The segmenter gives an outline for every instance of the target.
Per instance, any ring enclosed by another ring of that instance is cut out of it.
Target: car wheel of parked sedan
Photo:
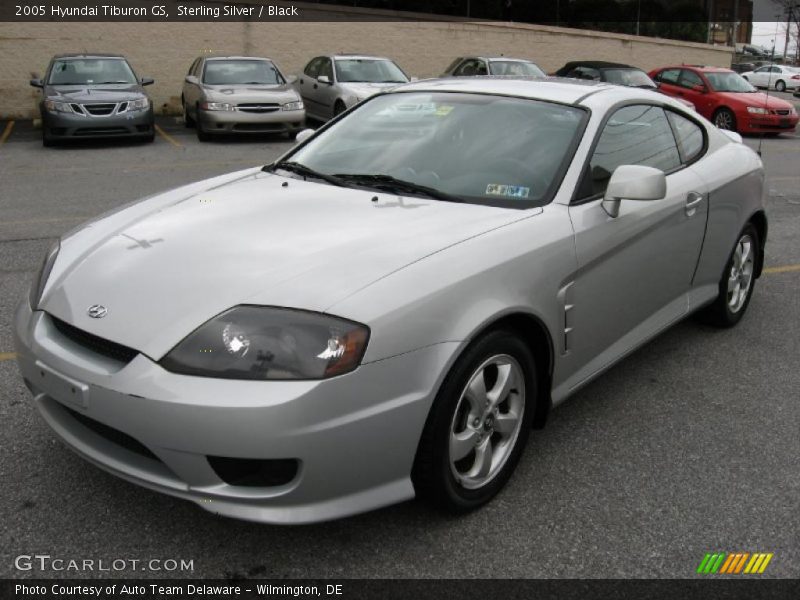
[[[748,223],[739,236],[724,270],[719,285],[719,294],[716,300],[702,311],[701,315],[708,323],[720,327],[731,327],[738,323],[748,307],[754,288],[756,270],[760,260],[760,248],[758,232],[752,223]]]
[[[345,104],[340,100],[337,100],[334,106],[334,117],[338,116],[342,113],[345,112],[346,108]]]
[[[714,124],[720,129],[736,131],[736,120],[735,116],[731,110],[726,108],[720,108],[714,113],[713,120]]]
[[[505,484],[516,466],[530,431],[537,395],[536,370],[532,353],[522,340],[509,331],[498,330],[489,333],[470,346],[454,365],[437,396],[427,420],[415,459],[412,477],[417,495],[451,512],[466,512],[487,503]]]
[[[195,121],[195,126],[197,137],[199,141],[204,142],[210,141],[210,134],[206,132],[203,127],[202,123],[199,119]]]
[[[192,128],[195,124],[194,120],[191,117],[189,113],[188,108],[182,98],[183,113],[184,125],[187,128]]]
[[[775,89],[779,92],[784,92],[786,89],[786,85],[784,81],[780,80],[778,80],[775,85]]]
[[[47,134],[46,129],[43,128],[42,139],[42,143],[44,147],[52,147],[56,145],[56,141],[50,136]]]

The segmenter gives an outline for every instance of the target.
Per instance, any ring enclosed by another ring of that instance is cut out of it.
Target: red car
[[[776,135],[782,132],[793,132],[798,122],[798,115],[792,104],[779,98],[759,92],[739,75],[730,69],[681,65],[656,69],[648,73],[665,94],[692,102],[699,113],[714,123],[717,127],[744,133],[764,133]]]

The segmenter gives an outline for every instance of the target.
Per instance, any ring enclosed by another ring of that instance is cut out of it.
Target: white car
[[[800,68],[781,65],[767,65],[754,70],[740,74],[742,77],[756,87],[772,89],[782,92],[788,89],[793,90],[800,88]]]

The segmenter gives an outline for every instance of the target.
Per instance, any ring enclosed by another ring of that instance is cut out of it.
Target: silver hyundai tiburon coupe
[[[718,326],[734,326],[746,310],[762,266],[766,229],[763,162],[735,134],[721,131],[676,101],[632,88],[550,79],[536,80],[472,79],[426,80],[377,95],[329,123],[274,163],[195,183],[122,208],[65,235],[50,251],[14,321],[19,367],[43,418],[66,444],[90,462],[133,483],[193,501],[214,513],[269,523],[302,523],[341,517],[421,496],[449,510],[466,511],[488,502],[510,478],[532,428],[543,426],[550,409],[650,338],[697,310]]]

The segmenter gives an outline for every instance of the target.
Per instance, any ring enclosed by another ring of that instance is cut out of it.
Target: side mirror
[[[307,128],[302,130],[297,134],[295,139],[297,143],[301,143],[305,141],[315,133],[315,129]]]
[[[318,82],[326,84],[331,84],[330,78],[326,75],[320,75],[317,79]]]
[[[187,75],[185,78],[185,82],[187,83],[196,85],[200,83],[197,77],[192,75]]]
[[[140,79],[140,83],[143,87],[144,86],[152,85],[156,81],[152,78],[147,77],[143,77]]]
[[[30,82],[29,82],[31,86],[39,88],[43,88],[44,84],[42,80],[37,78],[35,79],[30,79]]]
[[[295,75],[288,75],[286,79],[287,83],[291,85],[298,81],[298,77]]]
[[[601,204],[608,215],[614,218],[618,216],[621,199],[630,200],[646,201],[663,199],[666,195],[666,179],[662,170],[651,167],[636,165],[621,165],[615,169],[609,181],[603,200]]]

